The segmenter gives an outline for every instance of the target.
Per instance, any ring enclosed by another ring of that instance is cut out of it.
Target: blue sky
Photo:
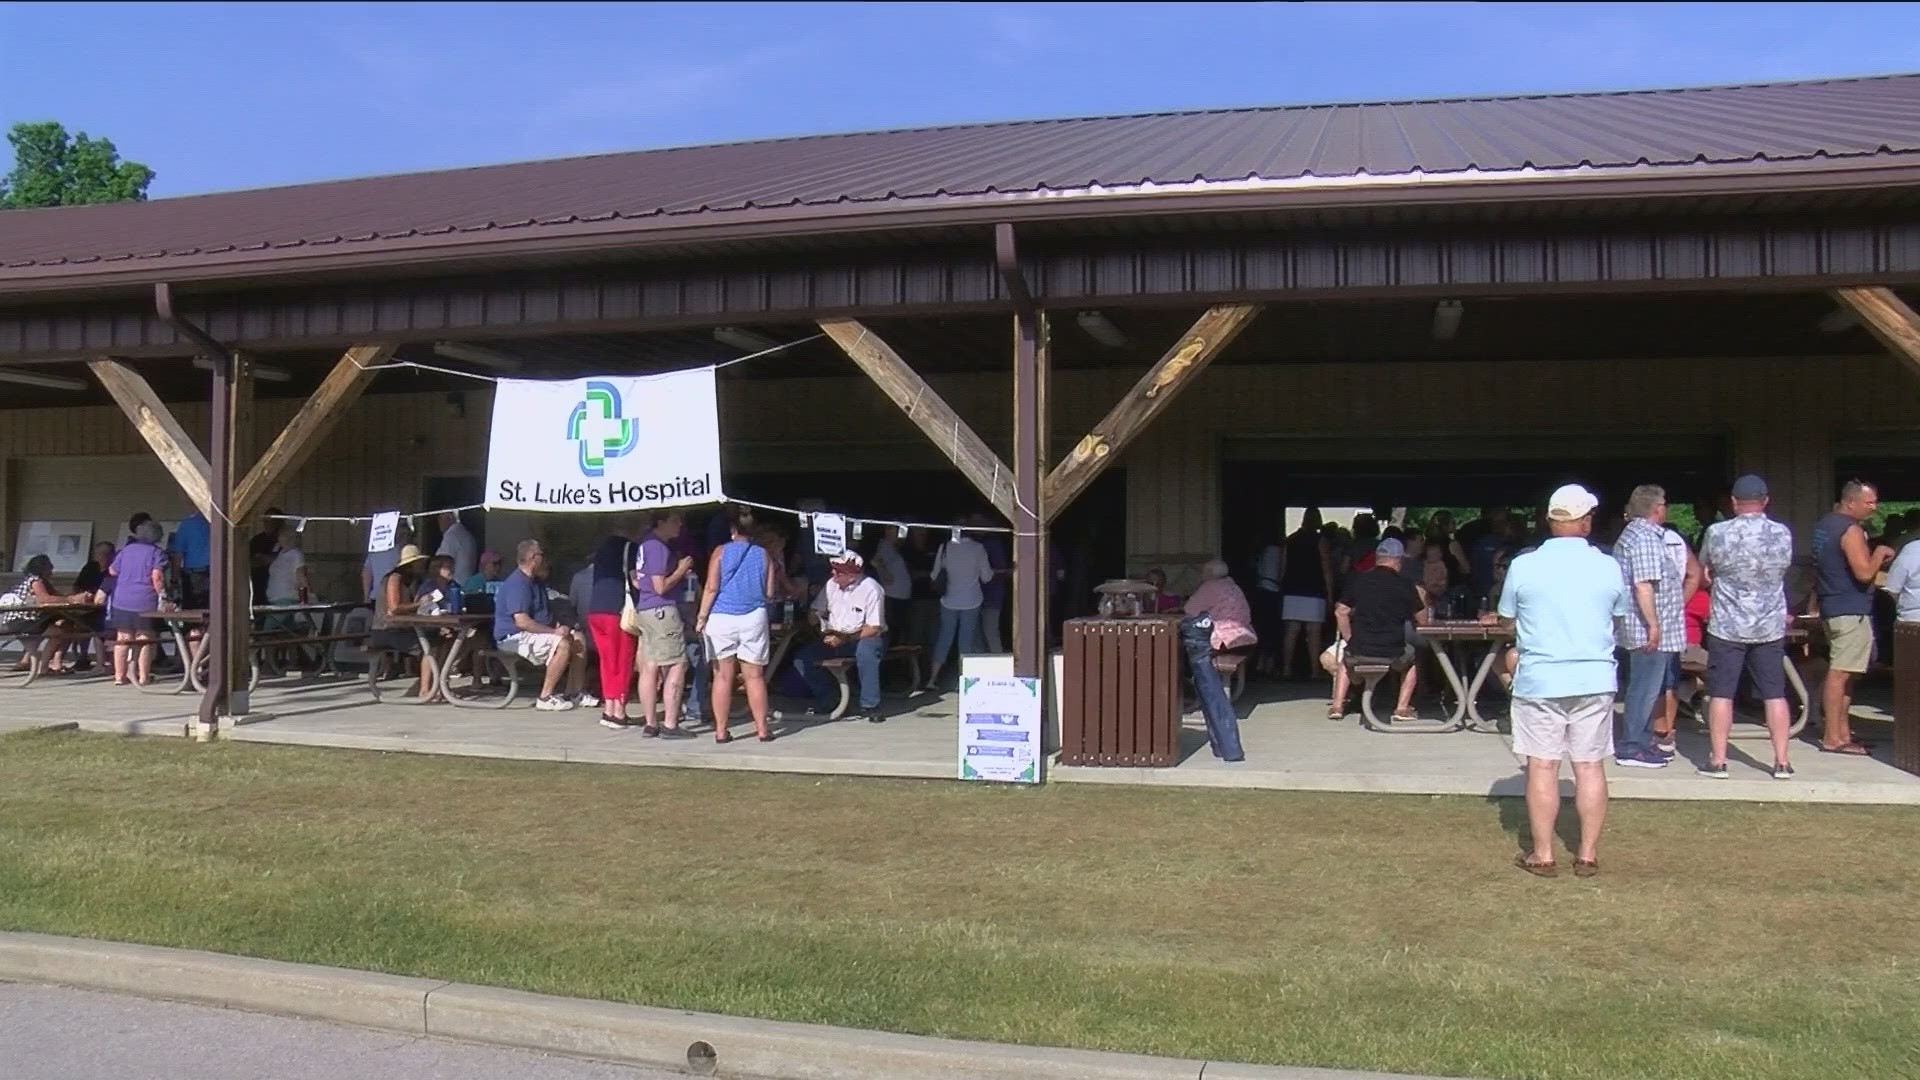
[[[761,4],[12,4],[0,5],[0,124],[49,118],[116,141],[124,154],[156,168],[155,196],[484,163],[795,134],[1001,119],[1324,101],[1631,88],[1920,71],[1920,5],[1816,4],[887,5]]]

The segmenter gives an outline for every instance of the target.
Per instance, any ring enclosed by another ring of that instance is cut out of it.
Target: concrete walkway
[[[745,724],[731,745],[715,745],[705,729],[696,739],[668,740],[602,729],[593,710],[541,714],[522,704],[503,711],[372,703],[362,684],[349,680],[303,683],[289,680],[264,682],[253,700],[261,718],[224,734],[234,740],[375,750],[591,763],[947,779],[956,773],[955,697],[888,698],[886,724],[808,722],[798,717],[799,703],[776,701],[788,714],[775,722],[778,739],[759,745]],[[1355,718],[1330,723],[1317,686],[1255,686],[1241,706],[1247,762],[1228,766],[1210,757],[1198,715],[1189,715],[1183,734],[1184,761],[1172,769],[1053,768],[1055,782],[1153,784],[1200,787],[1425,794],[1520,795],[1522,777],[1506,736],[1474,733],[1382,734],[1363,731]],[[1696,777],[1690,762],[1706,758],[1705,735],[1683,724],[1679,760],[1663,771],[1610,768],[1618,798],[1898,804],[1920,805],[1920,778],[1892,768],[1887,745],[1869,759],[1823,755],[1806,741],[1795,743],[1796,779],[1776,782],[1766,771],[1771,756],[1764,739],[1736,739],[1730,780]],[[113,687],[103,679],[42,680],[27,690],[0,683],[0,730],[71,724],[85,731],[178,736],[187,732],[196,700]],[[1855,710],[1864,717],[1886,716],[1869,698]],[[1741,725],[1742,733],[1761,734],[1753,725]]]

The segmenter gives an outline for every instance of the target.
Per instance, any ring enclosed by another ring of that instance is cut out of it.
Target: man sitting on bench
[[[502,582],[495,598],[493,634],[500,652],[512,653],[545,670],[543,685],[534,707],[541,711],[566,711],[578,706],[589,708],[598,707],[599,699],[583,692],[586,652],[584,639],[578,629],[553,625],[546,584],[547,568],[546,554],[538,540],[523,540],[517,547],[517,569]],[[556,694],[562,673],[568,674],[569,688],[575,696],[571,700]]]
[[[1418,679],[1413,647],[1407,637],[1406,623],[1426,623],[1426,600],[1420,587],[1399,572],[1405,548],[1399,539],[1386,539],[1377,546],[1373,568],[1352,578],[1335,609],[1339,638],[1346,643],[1345,662],[1335,671],[1335,685],[1329,719],[1345,719],[1345,701],[1355,666],[1386,665],[1403,675],[1392,721],[1407,722],[1418,720],[1411,703]]]
[[[886,652],[885,593],[879,582],[865,574],[862,556],[850,551],[830,562],[830,579],[817,596],[812,608],[822,634],[821,640],[802,647],[795,662],[811,689],[815,700],[814,715],[828,715],[838,704],[835,681],[821,663],[831,658],[854,657],[858,674],[861,714],[871,723],[882,723],[885,718],[880,711],[880,668]]]

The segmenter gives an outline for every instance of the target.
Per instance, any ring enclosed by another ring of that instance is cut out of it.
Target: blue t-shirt
[[[1498,609],[1499,616],[1516,620],[1519,657],[1513,692],[1519,698],[1555,698],[1614,693],[1618,686],[1614,655],[1616,618],[1630,613],[1630,595],[1618,563],[1579,537],[1556,537],[1511,562]]]
[[[520,631],[514,622],[516,614],[525,614],[534,621],[551,626],[551,614],[546,590],[543,585],[530,579],[524,572],[517,568],[500,583],[495,595],[493,634],[496,643]]]
[[[190,571],[207,571],[210,567],[210,528],[208,520],[202,515],[196,512],[180,522],[167,549],[168,553],[178,555],[183,569]]]

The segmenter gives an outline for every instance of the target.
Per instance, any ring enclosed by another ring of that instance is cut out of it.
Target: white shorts
[[[1322,598],[1288,595],[1283,596],[1281,617],[1283,621],[1290,621],[1312,623],[1321,623],[1326,620],[1328,613],[1327,601]]]
[[[736,657],[743,662],[763,666],[768,662],[770,651],[770,627],[765,609],[761,608],[743,615],[730,615],[714,612],[709,614],[705,631],[710,661]]]
[[[498,645],[499,650],[513,653],[537,666],[546,667],[563,636],[555,633],[536,633],[518,632],[500,640]]]
[[[1598,762],[1613,756],[1613,693],[1552,698],[1512,698],[1513,753],[1520,756],[1557,762],[1566,758],[1578,763]]]

